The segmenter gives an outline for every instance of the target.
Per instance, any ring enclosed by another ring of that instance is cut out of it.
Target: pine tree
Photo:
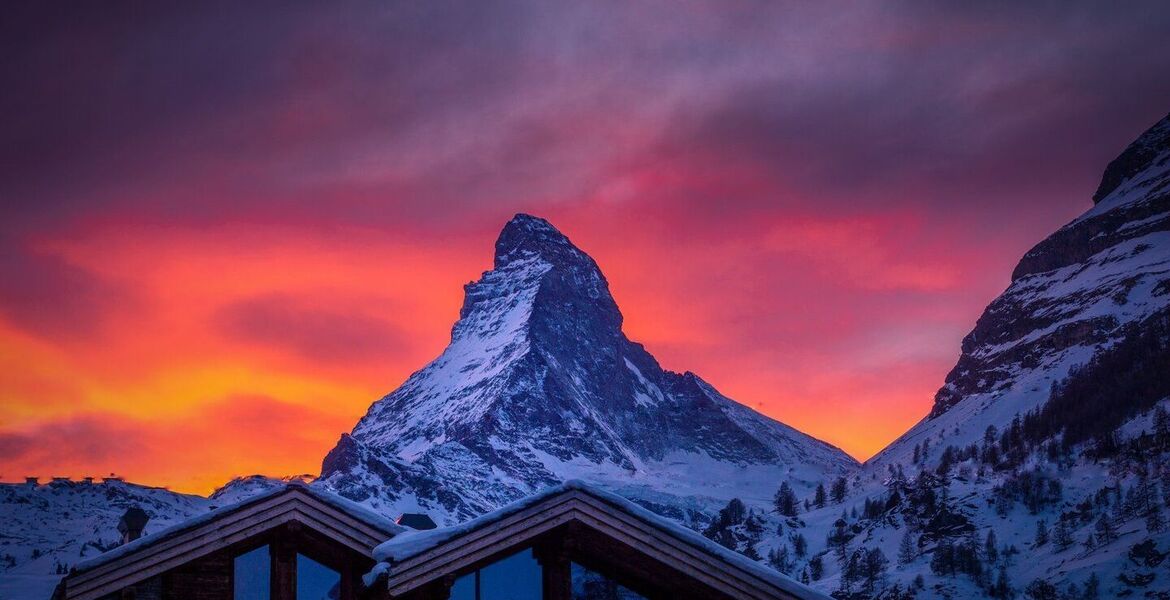
[[[809,561],[808,565],[809,573],[813,581],[818,581],[823,577],[824,568],[822,555],[816,555]]]
[[[999,552],[997,546],[997,540],[994,530],[989,529],[986,539],[984,552],[987,560],[990,563],[994,563],[998,561]]]
[[[935,472],[942,477],[946,478],[948,475],[955,461],[955,451],[954,446],[948,445],[944,450]]]
[[[844,560],[849,539],[848,533],[846,530],[847,522],[843,519],[839,519],[834,524],[834,528],[827,537],[826,544],[828,547],[834,550],[839,560]]]
[[[913,562],[917,555],[913,543],[911,530],[907,529],[901,540],[897,557],[899,565],[905,566]]]
[[[846,478],[843,475],[834,481],[831,487],[830,495],[833,502],[838,504],[842,502],[846,496],[848,483]]]
[[[798,533],[792,538],[793,546],[793,550],[796,557],[803,558],[807,552],[807,541],[803,534]]]
[[[1097,542],[1101,545],[1105,545],[1111,542],[1117,538],[1117,534],[1116,529],[1112,522],[1107,515],[1102,515],[1096,523],[1095,527],[1097,535]]]
[[[945,538],[937,544],[930,563],[931,570],[936,574],[941,575],[955,575],[954,546],[950,540]]]
[[[748,512],[746,506],[743,501],[737,498],[732,498],[724,508],[720,510],[716,521],[712,526],[718,529],[724,529],[731,526],[742,524],[747,516]]]
[[[1058,519],[1057,523],[1053,530],[1053,541],[1058,552],[1062,552],[1070,547],[1075,543],[1071,534],[1070,528],[1064,519]]]
[[[1035,579],[1024,590],[1025,596],[1031,600],[1059,600],[1058,590],[1052,584],[1042,579]]]
[[[863,575],[863,566],[864,556],[863,549],[858,549],[853,552],[842,566],[840,590],[847,593],[851,591],[853,584],[862,579]]]
[[[1159,446],[1159,448],[1165,448],[1166,444],[1170,441],[1170,415],[1163,406],[1159,405],[1154,409],[1153,416],[1153,420],[1155,441]]]
[[[1041,547],[1048,543],[1049,536],[1046,520],[1044,519],[1039,519],[1036,526],[1034,547]]]
[[[998,575],[995,582],[989,591],[989,595],[993,598],[1006,600],[1012,597],[1012,592],[1010,584],[1008,580],[1005,568],[1001,566],[999,570]]]
[[[864,580],[864,588],[867,593],[872,594],[876,588],[884,585],[888,565],[889,561],[880,548],[872,548],[867,551],[865,555],[863,570]]]
[[[790,485],[785,480],[781,485],[774,497],[774,508],[779,514],[790,517],[794,517],[797,513],[797,499]]]
[[[769,552],[769,562],[774,569],[782,573],[788,574],[793,566],[789,558],[789,551],[786,544],[782,544],[778,549],[774,549]]]
[[[826,496],[827,496],[823,483],[818,483],[815,493],[813,504],[818,508],[824,508],[827,500]]]
[[[1153,505],[1146,514],[1146,524],[1147,528],[1150,533],[1160,533],[1166,529],[1166,525],[1159,507]]]
[[[1083,542],[1083,546],[1087,552],[1096,549],[1096,542],[1093,534],[1091,533],[1085,538],[1087,539]]]

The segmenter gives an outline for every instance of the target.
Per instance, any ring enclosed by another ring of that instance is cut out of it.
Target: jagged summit
[[[573,245],[567,237],[544,219],[521,213],[512,218],[504,227],[496,242],[492,271],[485,272],[480,280],[465,286],[465,299],[456,328],[458,334],[461,325],[474,323],[476,329],[482,331],[483,322],[496,322],[501,329],[509,323],[518,327],[526,337],[535,330],[527,326],[533,321],[548,318],[563,320],[556,312],[570,311],[577,321],[586,321],[605,326],[612,333],[620,333],[622,317],[609,291],[608,284],[594,260]],[[536,327],[535,332],[542,333],[542,329]]]
[[[729,400],[695,374],[668,372],[639,344],[630,341],[622,331],[622,316],[596,263],[546,220],[520,213],[504,226],[495,247],[494,268],[465,287],[465,299],[449,345],[437,359],[410,377],[401,387],[372,405],[350,436],[343,437],[323,465],[323,481],[353,499],[388,502],[404,510],[417,508],[411,501],[460,519],[489,510],[541,487],[576,477],[616,487],[631,486],[668,495],[686,487],[686,503],[726,503],[729,488],[746,487],[766,503],[780,479],[791,479],[796,487],[807,487],[857,465],[843,452]],[[718,479],[695,475],[696,465],[732,473]]]
[[[1170,158],[1170,113],[1127,147],[1118,157],[1111,161],[1103,174],[1100,184],[1093,196],[1093,203],[1097,204],[1128,180],[1153,166],[1155,162],[1164,162]]]
[[[527,256],[538,256],[549,262],[553,262],[569,264],[578,261],[590,263],[592,267],[597,268],[589,257],[575,247],[566,236],[545,219],[519,212],[504,226],[495,244],[494,268],[498,269],[515,259]]]

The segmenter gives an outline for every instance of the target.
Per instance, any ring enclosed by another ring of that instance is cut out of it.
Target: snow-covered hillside
[[[1037,245],[1020,260],[1008,289],[988,307],[962,345],[962,355],[938,393],[932,412],[843,483],[844,497],[797,506],[797,516],[783,519],[765,513],[731,522],[711,533],[838,597],[1019,597],[1070,600],[1122,597],[1170,597],[1168,505],[1170,501],[1170,291],[1170,120],[1168,116],[1150,129],[1108,166],[1091,209]],[[769,532],[782,527],[784,534],[749,534],[748,530]]]
[[[380,400],[324,460],[321,484],[390,512],[422,510],[450,523],[493,509],[547,486],[572,478],[598,483],[682,520],[710,513],[734,496],[765,505],[782,480],[806,492],[818,481],[853,470],[858,465],[843,452],[729,400],[695,374],[665,371],[642,346],[627,340],[621,329],[622,317],[597,264],[544,219],[519,214],[505,226],[497,241],[493,269],[466,287],[464,304],[447,350],[392,393]]]
[[[151,517],[145,533],[160,529],[194,515],[206,512],[213,502],[206,498],[112,480],[99,482],[55,481],[44,484],[0,484],[0,577],[0,600],[48,598],[64,571],[73,564],[119,545],[121,539],[116,525],[128,507],[139,506]]]
[[[117,529],[118,521],[129,507],[140,507],[150,516],[143,535],[148,535],[189,518],[237,502],[295,478],[276,479],[260,476],[250,476],[232,480],[208,497],[177,493],[164,488],[143,486],[114,479],[87,482],[58,480],[37,484],[0,484],[0,600],[25,600],[48,599],[63,573],[78,562],[120,545],[121,536]],[[297,476],[297,480],[308,481],[309,476]]]
[[[964,446],[980,441],[988,425],[1004,426],[1016,415],[1034,409],[1046,401],[1051,387],[1071,372],[1141,328],[1145,321],[1170,309],[1170,116],[1152,127],[1108,167],[1095,198],[1095,206],[1030,250],[1015,269],[1010,287],[988,307],[962,345],[962,355],[937,395],[930,415],[868,462],[880,468],[889,463],[909,463],[914,447],[929,438],[946,440],[944,445]]]

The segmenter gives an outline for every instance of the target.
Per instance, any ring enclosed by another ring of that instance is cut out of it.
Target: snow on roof
[[[374,558],[378,563],[365,578],[368,585],[379,577],[392,571],[393,565],[420,554],[449,541],[501,520],[555,496],[574,490],[583,492],[648,523],[663,532],[714,558],[729,564],[800,598],[829,600],[828,596],[801,584],[782,574],[736,552],[732,551],[693,531],[618,495],[605,491],[579,480],[568,480],[458,525],[423,531],[407,531],[377,546],[374,551]]]
[[[300,482],[292,482],[278,485],[243,500],[191,518],[112,549],[76,564],[70,574],[87,571],[156,544],[180,534],[260,502],[294,490],[302,491],[314,498],[350,515],[391,536],[397,535],[408,530],[389,519],[372,511],[366,507],[327,491],[314,488]]]
[[[315,498],[338,509],[343,511],[392,536],[400,534],[409,530],[408,528],[398,525],[391,519],[363,505],[350,500],[339,495],[310,485],[292,483],[293,486],[300,486]]]

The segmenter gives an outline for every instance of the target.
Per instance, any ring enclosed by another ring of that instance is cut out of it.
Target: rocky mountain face
[[[924,419],[864,465],[852,479],[844,501],[802,513],[797,531],[814,542],[806,560],[788,560],[790,541],[772,538],[757,543],[756,554],[782,555],[781,566],[802,577],[816,557],[824,557],[811,584],[842,597],[1035,598],[1168,597],[1170,580],[1159,567],[1170,551],[1170,363],[1170,115],[1146,131],[1106,169],[1091,208],[1032,248],[1015,267],[1009,287],[988,306],[962,344],[961,354]],[[858,566],[876,551],[891,560],[886,587],[874,589]]]
[[[496,243],[493,269],[465,288],[465,300],[449,346],[436,360],[411,376],[401,387],[372,405],[367,414],[324,460],[321,483],[352,499],[378,505],[428,511],[450,521],[469,517],[570,477],[599,482],[679,517],[688,510],[707,511],[736,495],[748,495],[765,502],[784,479],[802,490],[857,466],[844,452],[729,400],[695,374],[665,371],[642,346],[627,339],[621,330],[622,316],[596,263],[545,220],[519,214],[505,226]]]
[[[953,444],[962,445],[978,441],[988,425],[1004,426],[1015,416],[1036,408],[1048,399],[1050,389],[1073,371],[1137,334],[1153,319],[1163,318],[1170,307],[1170,116],[1150,128],[1106,168],[1091,209],[1047,238],[1026,253],[1014,270],[1009,288],[989,305],[968,336],[963,340],[961,357],[936,395],[934,405],[927,418],[875,458],[878,463],[907,458],[912,446],[931,435],[947,435]]]

